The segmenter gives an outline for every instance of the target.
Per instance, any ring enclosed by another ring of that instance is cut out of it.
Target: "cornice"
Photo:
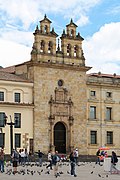
[[[79,71],[87,71],[91,69],[91,67],[85,66],[80,64],[80,65],[67,64],[61,63],[47,62],[33,61],[31,61],[27,63],[28,67],[32,66],[36,66],[49,68],[62,69],[68,70]]]
[[[11,107],[9,106],[16,107],[14,106],[19,107],[30,107],[34,108],[34,104],[32,103],[21,103],[7,102],[0,102],[0,105],[7,106]]]

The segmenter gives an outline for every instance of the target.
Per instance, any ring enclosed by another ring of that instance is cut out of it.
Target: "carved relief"
[[[64,116],[68,117],[68,121],[70,121],[70,126],[71,124],[71,118],[73,123],[73,119],[74,119],[72,115],[72,109],[73,103],[70,97],[68,97],[68,92],[65,88],[61,87],[63,88],[59,87],[61,88],[56,88],[55,91],[55,97],[54,99],[51,95],[49,103],[50,105],[50,114],[49,119],[51,123],[52,120],[52,124],[55,118],[55,116],[61,116],[65,117]]]

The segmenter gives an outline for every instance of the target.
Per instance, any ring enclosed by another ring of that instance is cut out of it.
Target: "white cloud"
[[[120,36],[120,30],[119,32],[120,26],[120,22],[116,22],[118,23],[114,23],[106,24],[100,28],[101,29],[97,32],[91,37],[90,37],[84,41],[83,47],[86,59],[87,65],[91,66],[93,67],[91,71],[91,72],[100,71],[104,72],[105,73],[115,73],[120,74],[120,42],[119,44]]]
[[[31,45],[33,42],[33,33],[31,32],[20,31],[12,28],[13,29],[9,29],[7,30],[6,28],[5,32],[3,28],[3,34],[2,32],[1,37],[3,40],[7,40],[15,42],[19,44],[23,44],[27,46],[31,46]]]
[[[8,41],[7,41],[0,39],[0,66],[5,67],[17,64],[22,63],[25,61],[26,61],[30,60],[30,56],[31,48],[26,47],[26,46],[15,43]]]
[[[53,0],[10,0],[0,0],[0,20],[1,18],[0,27],[0,50],[1,48],[0,55],[0,65],[5,67],[11,65],[21,63],[30,59],[30,53],[32,48],[31,47],[33,43],[33,33],[36,25],[38,24],[39,20],[43,19],[43,15],[46,14],[57,16],[68,19],[73,18],[74,22],[79,26],[83,26],[89,23],[89,18],[88,13],[91,8],[97,5],[103,1],[101,0],[68,0],[64,1],[64,0],[59,1]],[[120,46],[119,42],[120,36],[120,23],[113,23],[109,24],[106,24],[100,28],[101,29],[92,36],[84,40],[83,48],[86,60],[86,65],[93,67],[91,72],[96,72],[101,71],[105,73],[113,73],[120,74],[120,57],[119,52]],[[116,8],[114,12],[118,12],[119,8]],[[56,26],[60,24],[58,22]],[[54,19],[51,21],[54,22]],[[29,46],[30,48],[26,47]]]
[[[55,13],[60,15],[61,14],[65,17],[71,18],[76,18],[76,21],[80,19],[84,11],[84,16],[86,16],[86,12],[92,7],[93,7],[98,4],[102,0],[86,0],[88,1],[80,0],[68,0],[64,1],[64,0],[59,1],[53,0],[20,0],[22,1],[18,0],[1,0],[0,5],[0,10],[4,12],[7,16],[6,20],[8,24],[9,23],[20,23],[20,20],[25,29],[29,28],[29,27],[33,21],[34,22],[38,21],[38,17],[40,20],[43,16],[43,14],[47,13],[51,14]],[[82,23],[85,24],[85,23],[86,22]]]

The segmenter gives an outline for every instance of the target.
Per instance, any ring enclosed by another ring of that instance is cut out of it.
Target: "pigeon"
[[[37,171],[38,174],[41,175],[41,172]]]
[[[102,177],[100,176],[102,175],[98,174],[99,177]]]
[[[91,171],[91,174],[93,174],[93,171]]]
[[[46,172],[44,173],[46,174],[50,174],[50,172],[48,171]]]

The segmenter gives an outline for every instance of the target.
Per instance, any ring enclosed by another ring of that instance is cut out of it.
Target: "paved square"
[[[95,166],[95,162],[86,162],[84,163],[80,162],[78,167],[77,165],[76,167],[76,171],[77,177],[74,177],[69,174],[70,169],[70,165],[69,162],[63,162],[65,163],[60,163],[59,169],[60,175],[58,178],[54,177],[54,175],[53,170],[50,170],[50,174],[47,174],[46,163],[45,164],[44,162],[42,167],[36,166],[33,162],[32,167],[30,165],[25,167],[19,166],[18,169],[19,174],[13,175],[13,173],[11,173],[12,167],[12,166],[5,167],[5,171],[4,173],[0,173],[0,179],[3,180],[32,180],[30,179],[38,180],[43,179],[47,180],[60,179],[71,180],[69,179],[84,180],[98,180],[102,179],[109,180],[116,180],[120,179],[120,175],[118,174],[110,174],[109,172],[105,172],[104,170],[103,163],[102,166],[96,165]]]

